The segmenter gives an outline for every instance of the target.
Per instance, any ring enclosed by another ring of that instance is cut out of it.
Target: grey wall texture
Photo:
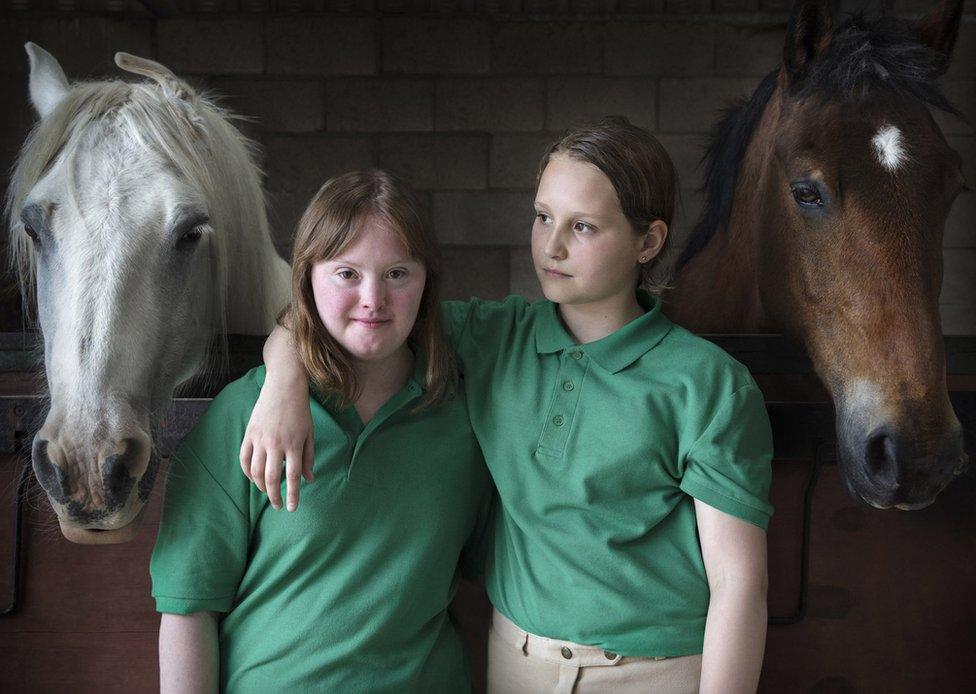
[[[674,232],[679,246],[698,212],[701,200],[699,163],[709,130],[726,100],[751,93],[761,77],[779,64],[790,2],[783,0],[206,0],[175,2],[168,0],[7,0],[0,32],[2,123],[0,130],[0,162],[7,171],[34,118],[27,101],[25,40],[37,42],[58,57],[70,78],[117,74],[112,57],[119,49],[159,60],[195,85],[223,94],[223,104],[253,120],[243,128],[264,147],[266,179],[276,244],[287,256],[295,223],[305,203],[327,177],[350,169],[379,166],[402,174],[425,194],[447,258],[446,296],[498,298],[510,293],[539,296],[527,246],[532,216],[531,202],[538,159],[546,146],[573,124],[614,112],[655,132],[674,159],[682,181],[683,208]],[[945,273],[941,301],[944,332],[976,335],[976,191],[958,197],[945,231]],[[966,179],[976,186],[976,1],[966,14],[944,89],[968,120],[936,115],[950,143],[964,158]],[[862,9],[917,18],[935,0],[839,0],[837,14]],[[8,280],[4,307],[12,305]]]

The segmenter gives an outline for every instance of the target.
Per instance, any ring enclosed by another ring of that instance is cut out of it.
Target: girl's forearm
[[[287,386],[293,384],[300,384],[303,388],[307,388],[307,375],[295,349],[291,333],[288,329],[277,324],[265,343],[263,350],[263,356],[266,367],[266,383],[270,381],[276,384]]]
[[[764,583],[738,583],[732,582],[712,591],[706,623],[700,689],[701,694],[721,693],[726,694],[753,694],[757,689],[764,654],[767,620],[766,587]]]
[[[165,613],[161,615],[159,642],[160,694],[211,694],[218,691],[219,656],[217,620],[214,612],[197,612],[186,615]]]

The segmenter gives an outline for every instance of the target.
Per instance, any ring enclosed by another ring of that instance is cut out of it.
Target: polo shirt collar
[[[581,346],[582,351],[608,372],[617,373],[633,363],[657,345],[670,330],[673,324],[661,311],[663,301],[644,290],[638,288],[636,296],[645,313],[618,330],[599,340],[583,345],[578,344],[564,327],[559,317],[556,303],[547,302],[536,324],[535,334],[537,353],[542,354],[554,353]]]

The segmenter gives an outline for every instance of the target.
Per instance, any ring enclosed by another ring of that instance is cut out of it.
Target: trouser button
[[[573,655],[573,654],[570,648],[564,646],[563,648],[562,646],[561,652],[562,656],[566,659],[572,659]]]

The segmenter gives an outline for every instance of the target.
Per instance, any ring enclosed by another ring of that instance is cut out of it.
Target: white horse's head
[[[215,337],[227,331],[263,333],[271,326],[274,312],[287,297],[287,266],[276,255],[269,238],[260,179],[249,144],[228,121],[227,116],[162,65],[122,53],[115,55],[118,67],[151,79],[135,83],[110,81],[69,84],[59,63],[40,47],[29,43],[31,100],[41,118],[21,152],[7,196],[11,245],[25,296],[36,295],[37,317],[44,341],[45,366],[51,401],[49,413],[32,446],[34,472],[49,496],[67,539],[89,543],[123,541],[133,536],[159,467],[152,436],[177,384],[204,368]]]

